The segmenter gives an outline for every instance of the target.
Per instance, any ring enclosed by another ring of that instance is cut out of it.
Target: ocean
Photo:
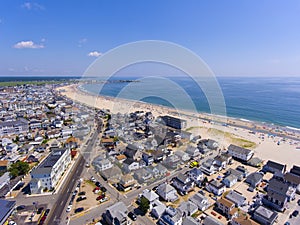
[[[300,77],[217,77],[220,86],[225,100],[227,116],[248,120],[262,122],[290,128],[300,129]],[[185,92],[193,102],[198,112],[210,113],[211,111],[206,96],[196,83],[190,77],[168,77],[166,82],[154,83],[148,80],[142,80],[139,82],[109,82],[104,85],[101,91],[99,91],[100,84],[84,84],[81,88],[91,93],[114,97],[118,96],[129,99],[138,100],[150,103],[172,107],[177,107],[184,110],[192,109],[182,96]],[[80,79],[80,76],[19,76],[17,77],[0,77],[0,81],[41,80],[55,80]],[[136,76],[120,77],[113,77],[112,80],[136,80]],[[167,96],[173,96],[169,100]],[[142,96],[141,100],[138,96]]]
[[[293,129],[293,128],[300,129],[300,77],[218,77],[217,79],[221,88],[225,100],[227,116],[248,120],[268,123]],[[176,107],[172,103],[163,98],[163,96],[173,95],[182,103],[177,105],[182,109],[190,110],[189,105],[185,104],[184,99],[180,98],[180,95],[176,96],[176,87],[169,88],[170,84],[162,85],[164,84],[157,85],[150,82],[141,80],[143,81],[134,84],[134,89],[129,87],[125,94],[120,92],[132,83],[122,83],[114,82],[105,84],[99,94],[113,97],[119,96],[130,99],[139,100],[150,103],[172,107]],[[194,103],[198,112],[211,113],[210,108],[205,95],[193,80],[186,77],[173,77],[169,79],[181,87],[190,97]],[[100,85],[98,84],[85,84],[81,88],[94,94],[98,94]],[[140,96],[148,96],[141,99],[137,99],[137,92],[146,92]],[[135,79],[135,77],[115,77],[112,79]],[[148,92],[149,87],[153,93]]]

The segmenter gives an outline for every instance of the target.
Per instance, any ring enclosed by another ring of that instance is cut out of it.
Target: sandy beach
[[[169,108],[167,107],[136,101],[122,99],[111,97],[93,95],[82,91],[78,88],[78,84],[68,85],[57,89],[63,95],[78,102],[100,109],[109,109],[113,114],[118,113],[127,113],[137,111],[151,111],[154,116],[156,117],[160,115],[171,115],[179,117],[187,121],[187,131],[191,132],[195,135],[201,135],[202,138],[209,138],[217,140],[221,145],[222,148],[226,149],[229,144],[251,143],[251,147],[255,152],[255,156],[256,156],[264,160],[273,160],[282,163],[287,164],[288,169],[295,164],[300,166],[300,149],[296,148],[300,146],[300,138],[299,133],[288,130],[278,129],[277,127],[269,126],[266,124],[258,123],[251,121],[227,117],[222,117],[204,113],[197,113]]]

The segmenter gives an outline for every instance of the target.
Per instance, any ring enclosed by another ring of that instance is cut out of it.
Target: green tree
[[[10,172],[10,176],[14,178],[15,177],[22,175],[24,175],[28,173],[30,169],[29,164],[27,162],[23,162],[19,161],[15,163],[10,166],[8,171]]]
[[[140,203],[139,207],[141,211],[145,214],[146,214],[150,207],[150,203],[149,202],[145,197],[141,197]]]

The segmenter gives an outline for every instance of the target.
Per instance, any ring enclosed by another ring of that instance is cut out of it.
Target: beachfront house
[[[278,173],[284,174],[286,170],[286,165],[284,164],[279,163],[274,161],[268,160],[268,161],[265,166],[264,164],[263,171],[268,172],[275,173],[273,174]]]
[[[232,157],[243,161],[247,161],[251,159],[254,154],[254,151],[231,144],[228,148],[228,154],[232,156]]]

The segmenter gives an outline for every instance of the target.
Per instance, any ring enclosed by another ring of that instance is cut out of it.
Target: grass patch
[[[194,127],[190,127],[185,130],[186,131],[188,132],[194,129],[199,129],[197,128],[201,129],[199,128],[205,128],[202,126],[192,126]]]
[[[195,218],[199,217],[202,213],[202,211],[199,211],[195,212],[195,213],[190,216],[194,218]]]
[[[244,148],[248,148],[252,149],[256,147],[256,143],[242,138],[238,137],[234,134],[213,128],[209,128],[207,132],[211,135],[219,136],[223,136],[226,139],[231,143]]]
[[[89,180],[86,180],[86,183],[92,186],[92,187],[96,187],[95,183]]]

